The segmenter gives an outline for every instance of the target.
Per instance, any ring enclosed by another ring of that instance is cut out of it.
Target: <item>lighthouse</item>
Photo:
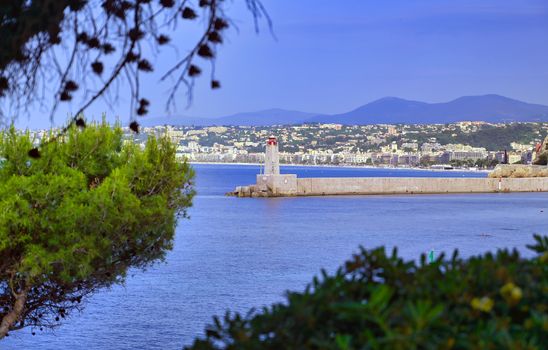
[[[279,155],[279,144],[277,139],[275,136],[271,136],[266,140],[265,151],[264,173],[256,175],[256,184],[249,186],[241,186],[237,188],[236,192],[238,196],[243,197],[247,196],[254,197],[262,197],[277,196],[282,193],[292,195],[297,193],[297,176],[294,174],[280,174]]]
[[[275,136],[270,136],[267,141],[266,145],[265,156],[265,162],[264,175],[280,175],[279,157],[278,142]]]

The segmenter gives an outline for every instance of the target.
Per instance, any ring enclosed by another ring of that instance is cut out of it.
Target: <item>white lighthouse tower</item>
[[[277,138],[275,136],[271,136],[266,140],[265,153],[264,174],[257,174],[257,180],[256,185],[249,188],[247,190],[253,198],[253,196],[259,197],[263,196],[292,195],[297,194],[297,176],[294,174],[280,174],[279,153],[279,147]],[[238,190],[242,193],[247,191]]]
[[[280,175],[279,156],[278,142],[275,136],[270,136],[267,141],[265,153],[265,162],[264,175]]]

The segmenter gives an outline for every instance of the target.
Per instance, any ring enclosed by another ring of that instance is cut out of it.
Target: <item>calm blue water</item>
[[[258,199],[224,197],[224,193],[239,185],[254,183],[258,166],[196,165],[198,194],[190,211],[191,219],[179,222],[174,250],[168,255],[167,262],[145,272],[137,272],[128,278],[126,285],[96,295],[81,315],[75,315],[54,333],[39,333],[33,337],[28,330],[12,333],[9,340],[0,342],[0,349],[88,349],[179,349],[201,333],[214,314],[223,314],[228,309],[246,312],[250,308],[282,301],[285,290],[301,290],[321,268],[333,271],[356,251],[359,245],[372,248],[381,245],[398,246],[402,255],[414,259],[433,248],[437,253],[458,248],[464,256],[504,247],[516,247],[525,252],[525,245],[531,243],[533,233],[548,234],[548,193],[516,194],[381,196],[348,196]],[[432,172],[411,170],[287,167],[282,172],[308,176],[431,176],[439,177],[486,176],[482,173]]]

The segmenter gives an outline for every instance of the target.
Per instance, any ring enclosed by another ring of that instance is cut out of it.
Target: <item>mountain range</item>
[[[334,123],[352,125],[383,124],[442,124],[463,121],[482,121],[494,123],[505,122],[548,122],[548,106],[528,103],[498,95],[491,94],[478,96],[464,96],[448,102],[440,103],[429,103],[404,99],[395,97],[386,97],[369,103],[345,113],[331,115],[279,109],[271,109],[254,112],[237,113],[232,115],[214,118],[167,117],[155,118],[143,118],[141,124],[147,126],[168,124],[173,125],[185,125],[206,126],[219,125],[262,126],[313,123]]]
[[[165,125],[183,125],[208,126],[221,125],[244,126],[262,126],[277,125],[300,124],[311,118],[318,116],[318,113],[311,113],[274,108],[255,112],[247,112],[239,113],[222,117],[212,118],[200,118],[180,116],[178,117],[145,117],[139,121],[144,126]]]

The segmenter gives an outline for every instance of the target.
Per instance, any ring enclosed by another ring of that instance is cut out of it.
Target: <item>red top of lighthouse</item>
[[[275,136],[270,136],[268,139],[267,144],[270,145],[275,145],[277,144],[277,140]]]

